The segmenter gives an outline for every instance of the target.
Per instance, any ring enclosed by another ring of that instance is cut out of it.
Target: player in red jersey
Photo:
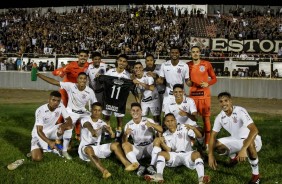
[[[57,69],[52,72],[54,76],[61,76],[59,77],[63,78],[63,82],[68,82],[77,83],[77,78],[79,73],[82,72],[86,72],[87,68],[88,68],[89,64],[87,61],[89,57],[89,51],[87,50],[80,50],[78,54],[78,61],[73,61],[68,64],[64,67],[60,68]],[[61,98],[66,108],[68,101],[68,96],[65,90],[63,89],[61,89],[59,90],[62,96]],[[75,130],[77,138],[79,139],[80,131],[80,122],[79,124],[77,121]],[[60,123],[61,123],[63,119],[61,118],[57,121]]]
[[[201,115],[204,123],[205,137],[205,142],[206,146],[208,145],[210,136],[211,126],[210,120],[211,94],[210,89],[209,87],[217,82],[216,76],[213,69],[212,65],[208,61],[202,60],[200,58],[201,49],[197,46],[193,46],[191,49],[192,59],[192,61],[188,62],[190,76],[190,80],[188,85],[190,86],[190,94],[189,92],[190,97],[194,99],[199,115]],[[208,78],[210,77],[211,79]]]

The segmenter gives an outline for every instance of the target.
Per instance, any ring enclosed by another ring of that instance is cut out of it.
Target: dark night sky
[[[260,1],[250,0],[249,1],[243,0],[232,1],[220,0],[215,1],[207,0],[196,1],[194,0],[193,1],[189,0],[169,0],[171,1],[165,0],[153,0],[155,1],[149,0],[145,0],[141,1],[139,0],[131,1],[105,0],[106,1],[100,0],[47,0],[5,0],[1,3],[0,4],[0,8],[4,8],[33,7],[51,7],[72,6],[93,5],[111,5],[118,4],[122,5],[131,3],[138,4],[210,4],[208,5],[215,4],[223,4],[236,5],[234,4],[243,5],[252,5],[250,4],[257,5],[264,5],[277,6],[281,5],[280,0],[272,1]]]

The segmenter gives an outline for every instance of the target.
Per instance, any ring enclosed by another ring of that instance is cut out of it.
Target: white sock
[[[252,173],[254,175],[258,175],[259,173],[258,158],[257,158],[254,160],[252,160],[248,158],[250,165],[251,163]]]
[[[116,137],[120,137],[121,135],[121,130],[116,130]]]
[[[156,169],[157,169],[157,173],[163,175],[163,171],[165,167],[165,158],[164,157],[159,155],[157,158]]]
[[[204,176],[204,163],[202,159],[203,158],[197,158],[195,161],[196,170],[198,175],[198,178],[200,178]]]
[[[161,148],[159,147],[154,146],[152,151],[151,158],[152,156],[150,165],[155,165],[157,158],[159,152],[161,152]]]
[[[68,130],[65,130],[63,136],[63,151],[67,151],[69,145],[72,135],[72,129]]]
[[[126,154],[126,158],[132,163],[137,163],[135,162],[139,163],[137,160],[136,156],[132,150],[131,152],[130,152]]]

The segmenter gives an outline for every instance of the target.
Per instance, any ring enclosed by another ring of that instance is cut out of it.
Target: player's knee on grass
[[[43,153],[41,149],[36,149],[32,151],[31,154],[32,161],[34,161],[38,162],[42,160],[43,158]]]

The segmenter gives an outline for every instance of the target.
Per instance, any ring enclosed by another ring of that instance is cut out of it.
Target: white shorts
[[[155,99],[147,102],[141,102],[142,112],[142,116],[147,116],[149,112],[150,111],[153,116],[157,116],[160,115],[160,109],[161,111],[160,106],[161,108],[159,99]]]
[[[231,154],[238,153],[241,149],[243,146],[243,141],[246,139],[240,139],[236,138],[229,136],[231,137],[226,137],[218,139],[218,141],[225,145],[229,150],[229,154]],[[256,151],[259,152],[262,146],[261,136],[257,135],[255,139],[255,143]]]
[[[38,148],[45,150],[48,150],[48,143],[43,140],[38,136],[33,136],[31,140],[31,151],[35,149],[39,149]],[[61,139],[62,137],[63,136],[58,137],[57,135],[58,129],[61,124],[57,124],[52,128],[54,129],[52,129],[47,132],[45,132],[43,131],[47,138],[52,140]]]
[[[139,160],[143,158],[146,158],[151,157],[152,152],[153,148],[153,143],[150,144],[145,146],[139,146],[133,145],[133,151],[136,156],[137,160]]]
[[[77,120],[80,120],[82,118],[91,116],[91,113],[88,111],[86,111],[83,113],[82,114],[73,112],[72,109],[67,109],[67,111],[72,120],[73,125],[76,124]]]
[[[103,110],[102,113],[107,116],[111,116],[113,112],[114,114],[114,116],[117,117],[123,117],[126,115],[124,114],[119,113],[115,112],[114,112],[107,110]]]
[[[109,144],[104,144],[96,146],[92,145],[89,145],[79,146],[78,151],[80,159],[84,160],[85,161],[90,161],[87,155],[84,150],[87,146],[91,146],[94,151],[95,155],[99,158],[106,158],[110,156],[112,152],[110,148],[111,144],[112,143],[107,143]]]
[[[166,166],[171,167],[177,167],[183,165],[184,165],[188,168],[193,170],[194,168],[195,170],[195,161],[194,163],[191,159],[191,156],[193,152],[194,151],[190,151],[188,152],[178,152],[180,153],[173,152],[169,152],[170,158],[170,160],[166,162]]]

